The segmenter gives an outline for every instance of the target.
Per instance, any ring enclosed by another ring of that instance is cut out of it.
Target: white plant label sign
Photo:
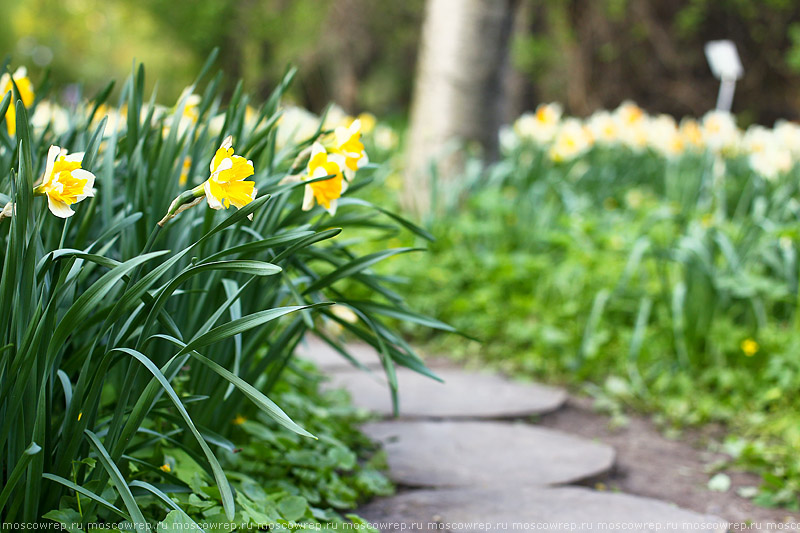
[[[714,76],[720,79],[739,79],[743,74],[743,68],[735,44],[729,40],[718,40],[706,43],[705,48],[705,53],[710,67]]]
[[[736,80],[742,77],[744,70],[735,45],[731,40],[718,40],[706,43],[705,48],[705,54],[713,75],[721,81],[716,108],[719,110],[729,111],[731,108],[735,87]]]

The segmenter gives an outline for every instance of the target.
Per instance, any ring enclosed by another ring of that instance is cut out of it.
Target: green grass
[[[154,430],[151,441],[136,447],[128,458],[132,491],[145,516],[162,516],[164,512],[164,487],[153,478],[164,477],[176,485],[170,493],[172,511],[163,518],[162,527],[173,521],[190,521],[206,527],[227,531],[249,526],[256,528],[265,524],[282,525],[291,530],[301,523],[319,528],[350,521],[348,510],[370,497],[390,494],[393,488],[382,472],[386,465],[375,447],[356,427],[364,418],[350,406],[348,397],[342,391],[320,392],[319,383],[324,377],[307,364],[293,364],[274,387],[273,396],[291,418],[316,435],[318,440],[309,441],[279,425],[270,418],[250,409],[236,415],[233,428],[226,437],[215,435],[220,461],[236,494],[237,510],[233,520],[228,520],[219,501],[219,491],[195,454],[187,452],[179,443],[180,432],[164,423],[159,430],[167,438],[158,438]],[[94,521],[98,517],[80,514],[88,500],[78,494],[63,499],[61,508],[45,515],[71,528],[73,523]],[[100,467],[94,458],[87,458],[81,463],[91,470]],[[176,387],[189,380],[189,376],[182,376]],[[114,494],[107,489],[110,500]]]
[[[442,210],[427,227],[436,238],[429,254],[392,263],[383,271],[408,277],[407,289],[412,306],[480,339],[481,343],[403,326],[403,331],[435,352],[476,359],[518,375],[571,385],[596,397],[600,405],[622,420],[627,408],[650,412],[665,426],[675,429],[712,422],[723,423],[729,434],[723,445],[733,464],[761,473],[764,481],[755,501],[797,509],[800,490],[800,406],[796,392],[800,384],[798,289],[798,170],[768,182],[753,173],[742,157],[727,158],[723,176],[712,180],[715,155],[696,154],[669,161],[649,151],[635,153],[624,148],[596,148],[571,163],[554,164],[535,146],[523,144],[505,155],[504,159],[484,172],[472,165],[460,180],[438,190]],[[756,354],[746,355],[742,342],[751,338],[759,345]]]

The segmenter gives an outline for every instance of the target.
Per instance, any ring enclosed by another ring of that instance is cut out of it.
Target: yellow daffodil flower
[[[562,123],[551,147],[549,153],[552,160],[556,162],[562,162],[571,160],[582,154],[591,147],[593,140],[588,129],[575,119],[567,119]]]
[[[321,144],[313,143],[305,180],[333,176],[329,179],[306,184],[302,210],[307,211],[312,209],[315,203],[322,205],[332,216],[336,212],[338,200],[347,187],[347,183],[342,176],[342,170],[345,166],[345,157],[339,154],[329,154]]]
[[[371,113],[366,112],[362,112],[357,118],[361,124],[361,129],[362,133],[369,135],[375,128],[377,124],[377,118]]]
[[[201,101],[201,97],[198,95],[189,93],[191,94],[185,95],[186,99],[182,115],[182,118],[188,119],[192,124],[196,123],[199,118],[199,105]]]
[[[552,142],[558,130],[560,124],[562,113],[562,107],[556,103],[550,104],[540,104],[534,113],[526,113],[519,117],[514,125],[514,131],[522,138],[529,139],[539,143],[546,144]]]
[[[179,186],[184,187],[188,181],[188,178],[191,167],[192,162],[192,158],[190,156],[186,156],[182,164],[182,168],[181,173],[179,177]]]
[[[345,177],[351,181],[356,171],[368,163],[368,157],[361,141],[361,121],[357,118],[347,127],[337,127],[334,132],[334,147],[331,152],[343,155],[346,163],[343,168]]]
[[[622,124],[628,126],[634,125],[640,123],[646,118],[644,111],[637,105],[629,101],[624,101],[615,111],[615,113]]]
[[[740,347],[745,356],[750,357],[754,356],[759,350],[759,345],[756,341],[751,338],[749,338],[742,341]]]
[[[74,213],[70,206],[88,197],[94,196],[94,188],[95,175],[81,168],[81,164],[84,154],[80,153],[68,154],[66,150],[56,146],[51,146],[48,152],[45,172],[42,178],[41,184],[34,188],[34,195],[47,195],[49,209],[55,215],[62,218],[71,217]]]
[[[232,146],[232,137],[228,136],[216,152],[210,164],[210,170],[211,174],[208,180],[202,185],[209,207],[216,210],[227,208],[232,204],[239,209],[245,206],[254,200],[257,194],[254,182],[244,180],[254,174],[254,167],[252,162],[234,154],[234,150]]]
[[[12,77],[19,91],[21,100],[26,107],[30,107],[33,103],[34,99],[33,85],[27,75],[26,67],[20,67],[10,76],[6,73],[0,76],[0,99],[8,93],[13,91]],[[13,100],[7,109],[5,119],[9,135],[15,135],[16,131],[16,110]]]
[[[560,105],[555,103],[550,104],[540,104],[537,108],[535,114],[536,119],[541,125],[556,126],[561,118],[562,113],[562,109]]]
[[[684,119],[681,123],[679,129],[680,134],[686,145],[695,148],[703,148],[703,133],[697,121],[693,119]]]

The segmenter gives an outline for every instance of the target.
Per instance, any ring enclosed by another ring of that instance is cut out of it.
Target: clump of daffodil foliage
[[[370,268],[378,262],[416,249],[381,249],[364,256],[355,249],[362,227],[427,234],[406,220],[357,196],[373,179],[361,135],[375,124],[333,113],[319,118],[280,102],[293,76],[292,70],[265,102],[248,96],[236,85],[229,100],[222,100],[222,74],[207,78],[214,56],[173,107],[160,107],[155,94],[145,98],[142,66],[117,91],[113,85],[68,109],[60,108],[20,69],[13,72],[3,65],[0,137],[0,340],[0,518],[5,522],[60,521],[73,531],[99,524],[143,531],[158,524],[198,527],[302,527],[358,518],[345,514],[360,500],[390,489],[369,461],[370,446],[355,430],[343,399],[319,395],[313,375],[292,357],[296,347],[309,331],[342,351],[341,331],[375,347],[387,368],[399,364],[435,377],[386,320],[398,316],[437,327],[446,326],[406,309],[401,296]],[[345,288],[359,284],[358,300]]]

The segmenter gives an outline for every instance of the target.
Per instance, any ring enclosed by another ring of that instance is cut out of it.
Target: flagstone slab
[[[398,484],[413,487],[511,487],[567,484],[604,477],[614,465],[615,454],[612,447],[554,430],[519,423],[489,422],[417,421],[388,421],[366,424],[362,429],[373,440],[379,441],[386,451],[390,478]]]
[[[578,487],[548,488],[525,487],[520,489],[510,486],[504,489],[456,489],[412,491],[389,498],[377,500],[359,510],[358,514],[382,531],[399,531],[403,530],[476,532],[539,531],[581,532],[614,531],[639,532],[665,531],[718,532],[726,531],[727,522],[720,518],[688,511],[657,500],[616,493],[600,492]]]
[[[511,381],[496,375],[452,369],[434,369],[435,373],[443,379],[444,384],[410,370],[401,368],[397,370],[399,397],[399,415],[403,417],[456,418],[517,418],[539,415],[557,410],[566,402],[567,394],[563,389],[532,383],[522,383]],[[332,375],[328,387],[335,388],[344,388],[348,390],[355,406],[386,416],[393,415],[390,392],[385,377],[380,370],[372,373],[361,371],[338,372]]]
[[[306,336],[296,349],[295,355],[312,362],[318,368],[323,371],[329,372],[353,370],[357,368],[341,354],[324,341],[314,336]],[[382,368],[379,354],[373,347],[365,343],[348,343],[345,347],[346,351],[357,361],[367,368]]]

